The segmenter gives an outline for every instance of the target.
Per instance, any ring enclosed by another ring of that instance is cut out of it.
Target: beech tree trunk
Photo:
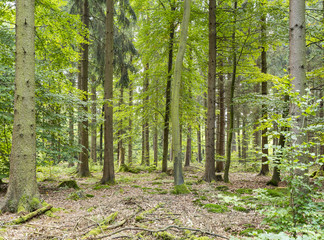
[[[289,70],[292,87],[292,92],[298,92],[299,96],[303,96],[305,91],[306,73],[306,37],[305,10],[305,0],[290,0],[289,11],[289,57]],[[306,140],[305,136],[301,133],[306,126],[306,120],[304,115],[303,117],[302,111],[297,104],[291,103],[289,114],[294,118],[298,117],[296,121],[291,130],[297,138],[297,139],[292,142],[292,146],[296,145],[298,149]],[[307,170],[297,169],[296,174],[301,177],[306,184],[308,181],[308,177],[306,174]],[[298,158],[299,162],[306,164],[308,159],[305,155],[301,154]],[[306,188],[301,186],[300,192],[304,194],[308,192]]]
[[[171,113],[172,131],[172,146],[174,165],[174,184],[175,186],[184,184],[184,181],[182,169],[182,157],[180,141],[180,122],[179,115],[180,93],[181,77],[183,60],[186,48],[190,16],[190,10],[191,0],[184,0],[184,7],[183,20],[181,26],[180,34],[179,49],[177,55],[175,64],[174,79],[172,83]]]
[[[103,176],[100,183],[114,183],[115,179],[113,147],[113,103],[112,105],[113,97],[113,46],[114,26],[113,22],[114,8],[114,0],[107,0],[106,3],[107,12],[106,17],[106,27],[105,64],[105,70],[104,93],[104,98],[109,102],[104,105],[105,111],[105,119],[104,142],[105,147],[104,154],[104,159]]]
[[[12,212],[23,211],[32,211],[41,206],[32,204],[35,198],[39,197],[36,179],[36,128],[35,105],[35,51],[34,30],[35,22],[34,18],[35,8],[35,0],[16,0],[16,48],[15,81],[14,112],[14,117],[11,154],[10,157],[10,165],[9,184],[4,204],[1,208],[3,212],[8,211]]]
[[[205,181],[210,182],[216,179],[215,170],[215,119],[216,121],[215,112],[215,100],[216,78],[216,0],[209,0],[209,54],[208,77],[208,89],[207,112],[207,121],[206,144],[206,157],[204,179]]]
[[[169,48],[168,68],[168,72],[166,90],[166,97],[165,112],[164,119],[163,140],[163,144],[162,165],[162,172],[166,172],[167,170],[167,162],[169,143],[169,123],[170,115],[171,93],[171,85],[172,73],[173,57],[173,53],[174,35],[175,29],[174,20],[172,20],[170,24]],[[175,11],[175,6],[174,1],[172,1],[171,6],[171,11]]]
[[[89,133],[88,131],[89,125],[87,117],[85,117],[81,124],[81,141],[82,151],[80,154],[79,176],[84,177],[90,176],[89,163]],[[88,82],[89,48],[89,44],[85,42],[82,46],[82,52],[81,75],[81,88],[83,92],[83,101],[88,102]],[[84,0],[83,11],[83,23],[86,29],[90,28],[89,27],[89,9],[88,0]],[[83,109],[84,113],[88,113],[88,108],[87,104],[83,104]],[[85,37],[85,40],[88,41],[88,37]]]

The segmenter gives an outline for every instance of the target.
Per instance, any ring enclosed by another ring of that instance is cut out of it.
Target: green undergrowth
[[[68,199],[76,201],[79,200],[83,200],[89,198],[93,198],[94,196],[95,195],[85,193],[84,191],[80,190],[73,192],[68,195]]]
[[[208,212],[219,213],[223,213],[229,211],[228,207],[223,205],[215,204],[207,203],[209,204],[205,204],[203,207],[206,209],[207,209]]]

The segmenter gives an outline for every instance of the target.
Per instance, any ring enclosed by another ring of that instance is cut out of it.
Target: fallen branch
[[[35,217],[43,214],[52,208],[52,207],[53,206],[49,205],[47,206],[46,206],[36,210],[36,211],[30,213],[24,216],[22,216],[12,221],[11,224],[21,224],[26,222],[30,220]]]
[[[186,227],[180,227],[175,225],[171,225],[161,229],[151,229],[136,227],[126,227],[118,230],[112,233],[98,237],[87,238],[90,239],[101,239],[106,238],[121,232],[130,230],[139,231],[145,231],[154,233],[157,232],[162,232],[172,228],[180,230],[186,230],[203,233],[204,234],[220,238],[229,240],[230,239],[224,236],[209,232],[203,230],[190,228]]]

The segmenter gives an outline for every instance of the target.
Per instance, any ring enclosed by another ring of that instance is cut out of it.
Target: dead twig
[[[171,225],[161,229],[151,229],[136,227],[126,227],[118,230],[112,233],[98,237],[87,238],[90,239],[101,239],[109,237],[121,232],[130,230],[139,231],[145,231],[154,233],[157,232],[162,232],[167,230],[170,229],[187,230],[191,231],[198,232],[208,235],[224,239],[228,239],[229,240],[227,237],[213,233],[199,229],[195,229],[186,227],[180,227],[175,225]]]

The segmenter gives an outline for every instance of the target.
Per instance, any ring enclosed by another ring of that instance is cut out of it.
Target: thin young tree
[[[12,141],[12,146],[10,158],[10,165],[9,184],[4,204],[1,208],[3,212],[8,211],[12,212],[23,211],[30,211],[34,210],[40,206],[38,199],[39,195],[36,179],[36,133],[35,100],[35,48],[34,33],[35,21],[34,17],[35,9],[35,0],[16,0],[16,48],[15,81],[14,112],[14,117]]]

